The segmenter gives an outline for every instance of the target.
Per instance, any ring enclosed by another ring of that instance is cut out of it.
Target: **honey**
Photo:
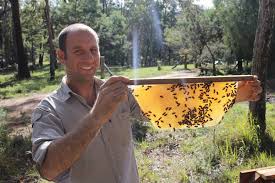
[[[163,129],[171,129],[194,128],[212,126],[217,125],[222,119],[225,113],[231,108],[235,101],[237,90],[237,82],[210,82],[208,83],[197,83],[175,84],[140,85],[133,88],[133,94],[140,106],[143,114],[146,117],[152,122],[155,127]]]

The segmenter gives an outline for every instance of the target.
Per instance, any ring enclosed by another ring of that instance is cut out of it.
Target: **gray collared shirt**
[[[139,181],[132,139],[132,135],[130,119],[130,115],[141,119],[140,116],[141,112],[139,107],[133,96],[129,93],[128,100],[119,104],[119,106],[113,114],[109,121],[105,123],[96,137],[88,146],[81,156],[79,160],[75,162],[71,168],[58,176],[55,180],[56,182],[75,183],[73,182],[82,183],[134,183]],[[38,164],[42,164],[46,154],[48,147],[52,141],[62,137],[76,127],[81,120],[91,109],[91,108],[82,97],[74,93],[64,82],[66,78],[64,77],[59,88],[41,101],[35,109],[32,116],[33,134],[32,132],[33,160]],[[100,86],[103,82],[95,77],[95,88],[97,93]]]

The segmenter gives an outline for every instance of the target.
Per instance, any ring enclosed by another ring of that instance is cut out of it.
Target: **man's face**
[[[98,67],[100,63],[100,54],[98,46],[96,39],[94,35],[86,31],[79,31],[75,32],[71,32],[67,35],[66,42],[66,57],[64,57],[64,61],[63,64],[65,65],[66,69],[67,76],[72,80],[79,82],[84,82],[91,81],[96,72],[96,70]]]

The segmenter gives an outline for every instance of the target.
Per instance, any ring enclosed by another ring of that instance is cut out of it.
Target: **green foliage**
[[[217,10],[218,14],[217,15],[218,19],[222,22],[224,33],[224,40],[229,49],[232,50],[237,60],[245,59],[248,60],[252,60],[253,48],[257,24],[258,10],[259,6],[257,0],[230,0],[228,1],[222,1],[216,2]]]
[[[16,181],[24,177],[24,178],[28,177],[29,180],[34,181],[38,179],[37,173],[36,175],[31,176],[25,173],[29,172],[34,172],[35,168],[31,159],[31,157],[30,153],[26,153],[31,151],[31,143],[30,138],[25,138],[21,136],[11,137],[8,136],[8,129],[5,125],[1,124],[0,125],[0,182],[7,182],[7,181],[11,182]]]
[[[6,118],[7,112],[4,108],[0,108],[0,125],[3,124]]]
[[[226,48],[223,43],[222,38],[223,32],[220,20],[217,17],[217,13],[215,9],[204,10],[193,4],[189,1],[184,1],[186,2],[181,4],[182,10],[177,17],[177,21],[175,26],[165,30],[165,39],[167,43],[173,50],[177,50],[177,54],[182,57],[181,59],[183,60],[185,54],[189,62],[193,62],[198,65],[210,63],[213,64],[214,61],[223,60]]]
[[[117,11],[112,11],[109,16],[105,15],[101,15],[103,16],[100,18],[101,25],[100,23],[99,30],[100,43],[101,53],[103,55],[105,55],[106,63],[108,65],[119,65],[123,66],[125,65],[129,65],[127,58],[127,53],[131,51],[128,49],[129,45],[128,41],[127,40],[127,33],[126,18],[122,15],[120,11],[116,10]]]
[[[35,57],[39,54],[46,51],[39,47],[41,47],[41,45],[45,45],[47,41],[47,28],[45,24],[44,23],[44,8],[45,4],[44,1],[40,0],[26,0],[22,6],[23,6],[23,8],[21,14],[22,33],[23,33],[25,48],[27,50],[28,60],[34,62],[35,62]]]
[[[56,33],[58,34],[64,27],[70,24],[80,22],[88,25],[97,30],[99,21],[99,17],[101,16],[100,9],[98,1],[80,0],[78,1],[57,1],[57,5],[53,7],[53,21]]]

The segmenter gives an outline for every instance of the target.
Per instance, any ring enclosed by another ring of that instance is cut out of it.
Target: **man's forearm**
[[[90,113],[81,121],[79,126],[75,129],[67,134],[62,138],[58,139],[54,141],[49,145],[45,159],[42,165],[39,169],[41,176],[49,180],[53,179],[61,173],[71,167],[74,162],[79,159],[79,158],[82,153],[86,148],[91,141],[95,138],[100,129],[102,125],[102,119],[98,119],[96,114]]]

